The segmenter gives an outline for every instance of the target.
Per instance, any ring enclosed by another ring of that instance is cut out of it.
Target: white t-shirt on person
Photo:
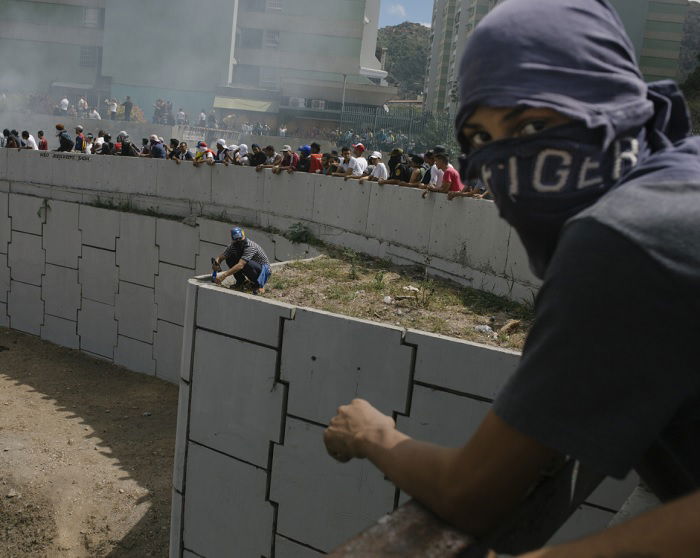
[[[430,172],[431,174],[430,185],[434,187],[439,188],[442,186],[444,171],[438,169],[435,164],[431,167]]]
[[[27,139],[23,139],[29,149],[36,150],[38,150],[38,146],[36,141],[34,137],[30,134]]]
[[[60,102],[60,106],[61,110],[66,111],[68,110],[69,106],[69,100],[67,98],[63,98]]]
[[[388,171],[385,164],[382,162],[378,162],[375,166],[373,171],[370,177],[376,178],[379,180],[388,180]]]
[[[363,157],[351,157],[348,165],[348,169],[352,170],[352,176],[362,176],[367,168],[368,164],[367,160]]]

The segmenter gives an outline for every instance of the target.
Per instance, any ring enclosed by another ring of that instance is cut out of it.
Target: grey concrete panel
[[[195,340],[195,354],[193,371],[190,428],[189,439],[263,468],[268,466],[269,443],[280,439],[283,418],[284,386],[275,382],[277,351],[198,329]]]
[[[119,235],[120,217],[120,212],[115,210],[110,210],[81,204],[79,212],[79,225],[82,235],[82,243],[91,246],[116,251],[116,239]]]
[[[39,286],[31,285],[12,280],[10,283],[10,289],[7,300],[7,313],[10,319],[9,323],[11,328],[36,335],[40,335],[40,329],[43,322],[44,308],[44,304],[41,298],[41,289]]]
[[[433,212],[433,203],[432,199],[436,194],[426,200],[421,199],[422,191],[417,189],[372,183],[367,221],[367,235],[376,238],[410,247],[422,253],[427,253]]]
[[[489,201],[461,198],[449,201],[445,195],[435,195],[435,200],[430,231],[430,254],[463,264],[467,267],[489,274],[504,275],[506,266],[506,256],[510,234],[510,229],[499,216],[495,204]]]
[[[273,527],[273,507],[265,500],[267,476],[264,471],[200,446],[190,443],[187,468],[188,472],[185,499],[184,534],[184,546],[203,556],[215,557],[226,556],[256,557],[269,554],[272,545]]]
[[[79,272],[79,280],[82,290],[82,297],[114,306],[116,294],[118,289],[118,282],[115,252],[83,245],[81,257],[78,264]]]
[[[9,327],[10,323],[9,322],[9,317],[7,311],[7,303],[0,303],[0,327]]]
[[[11,219],[9,211],[9,194],[2,192],[0,195],[0,253],[8,253],[8,245],[11,240]]]
[[[491,407],[488,403],[420,386],[414,386],[410,416],[406,417],[402,416],[397,417],[397,427],[411,436],[421,440],[452,447],[459,447],[464,445],[476,431]]]
[[[263,174],[256,172],[254,168],[236,167],[225,167],[221,165],[217,165],[212,168],[212,201],[214,205],[259,210],[263,207]]]
[[[153,354],[156,361],[156,376],[164,380],[177,384],[180,378],[180,364],[182,348],[183,327],[163,321],[157,321],[157,330],[155,334]]]
[[[274,302],[250,295],[233,291],[210,284],[202,284],[199,290],[196,325],[199,327],[274,347],[279,346],[280,318],[291,318],[294,307],[283,303]]]
[[[107,157],[104,163],[100,160],[100,166],[104,165],[108,167],[105,171],[99,174],[97,178],[100,188],[104,190],[131,194],[156,195],[157,169],[157,161],[141,161],[130,158],[114,157]]]
[[[175,265],[194,269],[196,262],[196,257],[199,246],[199,232],[197,228],[182,223],[177,221],[164,219],[157,219],[156,226],[156,242],[159,248],[159,257],[161,262],[166,262]]]
[[[188,269],[161,262],[159,264],[159,272],[156,278],[155,297],[155,302],[157,305],[157,315],[158,319],[169,321],[179,325],[183,324],[185,308],[185,298],[188,279],[192,278],[195,274],[194,269]]]
[[[78,265],[78,259],[81,254],[81,233],[79,229],[79,204],[50,200],[46,221],[43,227],[43,246],[46,251],[46,262],[76,269]]]
[[[633,492],[638,486],[640,481],[638,476],[635,472],[631,472],[624,480],[619,480],[608,477],[589,497],[586,501],[595,505],[605,507],[616,510],[620,509]]]
[[[512,228],[507,249],[506,258],[507,259],[505,272],[508,277],[515,278],[519,282],[539,288],[542,282],[531,272],[526,251],[518,235]],[[533,299],[527,299],[531,302]]]
[[[11,270],[11,279],[39,286],[41,285],[41,278],[44,271],[44,253],[41,236],[37,236],[33,234],[29,234],[22,232],[12,231],[12,241],[8,249],[8,264]]]
[[[78,281],[78,270],[49,264],[47,263],[42,283],[42,295],[45,305],[45,313],[67,320],[77,321],[77,312],[80,306],[81,300],[81,287]]]
[[[313,220],[318,223],[335,227],[348,231],[360,234],[364,234],[367,228],[367,220],[372,183],[360,184],[355,180],[345,182],[341,180],[331,180],[324,178],[317,178],[315,182],[315,189],[313,209]]]
[[[46,314],[44,317],[44,323],[41,327],[41,338],[56,344],[73,349],[79,349],[79,338],[77,334],[77,322]]]
[[[374,257],[383,257],[383,252],[382,244],[380,240],[367,237],[363,235],[346,232],[330,226],[323,226],[320,230],[319,239],[323,241],[337,246],[341,246]]]
[[[184,477],[186,462],[190,409],[189,411],[190,391],[190,386],[187,382],[180,380],[179,385],[178,412],[177,419],[173,475],[173,485],[176,490],[184,493]]]
[[[275,558],[319,558],[325,555],[306,546],[303,546],[292,541],[284,537],[278,535],[276,538],[275,551]]]
[[[584,504],[570,518],[551,539],[547,544],[558,544],[578,539],[605,529],[610,521],[615,516],[611,512],[588,506]]]
[[[7,153],[10,150],[2,150],[0,153],[0,180],[4,180],[7,179],[8,166],[8,162]]]
[[[8,260],[7,254],[0,253],[0,302],[7,302],[7,292],[10,288],[10,269],[7,264]]]
[[[80,349],[111,359],[114,355],[114,348],[117,343],[117,323],[114,318],[114,307],[109,305],[87,299],[83,299],[81,308],[78,314],[78,333],[80,337]]]
[[[170,558],[179,558],[181,546],[182,509],[182,503],[183,499],[182,495],[174,489],[172,490],[171,505],[171,511],[169,555]],[[186,553],[193,557],[190,553]]]
[[[520,355],[514,351],[504,350],[433,334],[410,330],[405,335],[405,342],[417,346],[415,372],[415,380],[459,391],[465,393],[493,399],[506,381],[515,371],[519,363]]]
[[[119,268],[119,281],[126,281],[149,287],[154,287],[154,278],[158,268],[158,249],[155,244],[156,240],[156,220],[152,217],[127,213],[120,213],[120,236],[117,241],[117,264]]]
[[[282,379],[290,381],[288,408],[290,414],[325,424],[335,415],[337,407],[357,397],[365,398],[383,412],[389,414],[395,411],[402,411],[406,408],[411,372],[412,349],[401,344],[402,330],[374,323],[307,309],[297,309],[294,320],[285,323],[282,349],[281,366]]]
[[[232,227],[240,225],[239,224],[213,220],[209,219],[199,218],[197,220],[199,235],[201,241],[219,245],[227,246],[231,241],[231,236],[230,232]]]
[[[193,352],[195,329],[195,322],[197,302],[199,290],[196,280],[188,280],[188,282],[185,299],[185,310],[184,325],[182,337],[182,351],[180,357],[180,364],[179,369],[180,377],[189,382],[191,377],[191,372],[194,356]]]
[[[44,184],[52,184],[60,182],[54,176],[55,166],[50,159],[54,158],[56,154],[42,153],[26,150],[20,152],[13,150],[8,150],[7,155],[8,166],[7,173],[8,180],[13,181],[23,181],[31,183]]]
[[[225,245],[218,244],[201,241],[199,245],[199,251],[196,260],[197,262],[195,270],[195,275],[212,274],[211,263],[211,257],[217,257],[223,253],[226,248]],[[225,262],[223,267],[226,267]]]
[[[264,177],[264,201],[263,210],[276,215],[289,217],[298,220],[313,221],[313,213],[315,186],[318,177],[307,173],[299,173],[289,174],[285,172],[279,175],[274,175],[269,172],[261,173]]]
[[[10,183],[9,181],[0,179],[0,193],[8,193],[10,190]],[[0,161],[3,159],[2,154],[0,154]],[[1,173],[1,168],[0,170],[0,175]]]
[[[116,348],[114,354],[114,363],[123,366],[132,371],[150,375],[155,375],[155,362],[153,359],[153,345],[120,335],[118,335]]]
[[[300,259],[312,258],[317,256],[321,253],[315,247],[302,243],[294,243],[282,236],[278,235],[274,235],[273,239],[274,245],[274,259],[279,262]],[[269,258],[271,253],[266,252]]]
[[[154,289],[123,281],[119,281],[119,292],[116,298],[115,311],[115,316],[118,322],[118,334],[148,343],[152,343],[156,324],[156,313],[154,293]]]
[[[43,207],[44,199],[35,197],[21,195],[9,193],[9,213],[12,218],[12,227],[14,231],[20,231],[37,235],[42,235],[42,224],[44,220],[44,212]]]
[[[279,534],[327,552],[373,524],[383,515],[393,510],[395,488],[368,460],[355,460],[345,464],[340,464],[327,455],[322,439],[323,428],[287,417],[284,446],[275,446],[271,477],[270,500],[278,503],[277,530]]]
[[[190,200],[208,204],[211,200],[211,168],[206,165],[197,167],[191,164],[176,164],[175,161],[168,160],[164,161],[154,161],[157,170],[156,187],[156,195],[160,197]]]

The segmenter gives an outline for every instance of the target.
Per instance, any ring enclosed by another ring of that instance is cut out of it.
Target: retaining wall
[[[519,354],[418,331],[412,331],[285,304],[234,292],[191,279],[188,284],[182,356],[171,531],[171,558],[198,556],[212,558],[227,556],[282,558],[308,558],[320,556],[369,526],[405,499],[367,460],[340,465],[325,454],[321,433],[338,406],[358,396],[367,399],[383,412],[395,415],[399,429],[418,438],[453,446],[462,445],[478,427],[497,392],[517,366]],[[606,481],[557,534],[556,540],[570,539],[605,527],[636,484],[634,477],[622,482]]]
[[[229,236],[230,224],[202,219],[187,225],[177,221],[94,207],[88,205],[7,192],[7,182],[0,183],[0,231],[0,325],[37,335],[49,341],[106,359],[134,371],[154,375],[171,382],[178,383],[187,280],[194,275],[210,272],[210,257],[221,253]],[[312,247],[291,244],[287,239],[259,231],[248,232],[277,261],[316,255]]]
[[[177,165],[170,161],[4,150],[0,151],[0,187],[10,191],[69,201],[111,200],[167,215],[222,215],[232,221],[284,230],[294,223],[303,222],[322,240],[399,263],[425,266],[428,273],[516,299],[530,300],[539,283],[530,272],[524,250],[516,234],[500,217],[493,202],[463,198],[448,201],[445,195],[432,194],[425,201],[417,189],[352,181],[303,173],[276,175],[246,167],[222,166],[196,168],[188,164]]]

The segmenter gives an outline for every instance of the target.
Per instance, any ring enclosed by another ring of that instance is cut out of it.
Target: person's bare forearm
[[[448,521],[453,521],[449,499],[449,475],[459,450],[435,445],[414,440],[397,430],[381,430],[371,432],[363,436],[360,442],[363,452],[372,463],[378,468],[398,487]]]
[[[586,538],[574,542],[547,548],[524,555],[520,558],[693,558],[698,556],[700,545],[700,491],[691,495],[646,513],[634,519]]]

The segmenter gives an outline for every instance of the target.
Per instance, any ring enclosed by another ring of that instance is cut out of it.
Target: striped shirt
[[[270,265],[267,255],[259,245],[250,239],[246,239],[243,243],[237,244],[232,242],[224,252],[224,258],[230,268],[237,264],[241,258],[247,262],[252,261],[259,263],[261,265]]]

